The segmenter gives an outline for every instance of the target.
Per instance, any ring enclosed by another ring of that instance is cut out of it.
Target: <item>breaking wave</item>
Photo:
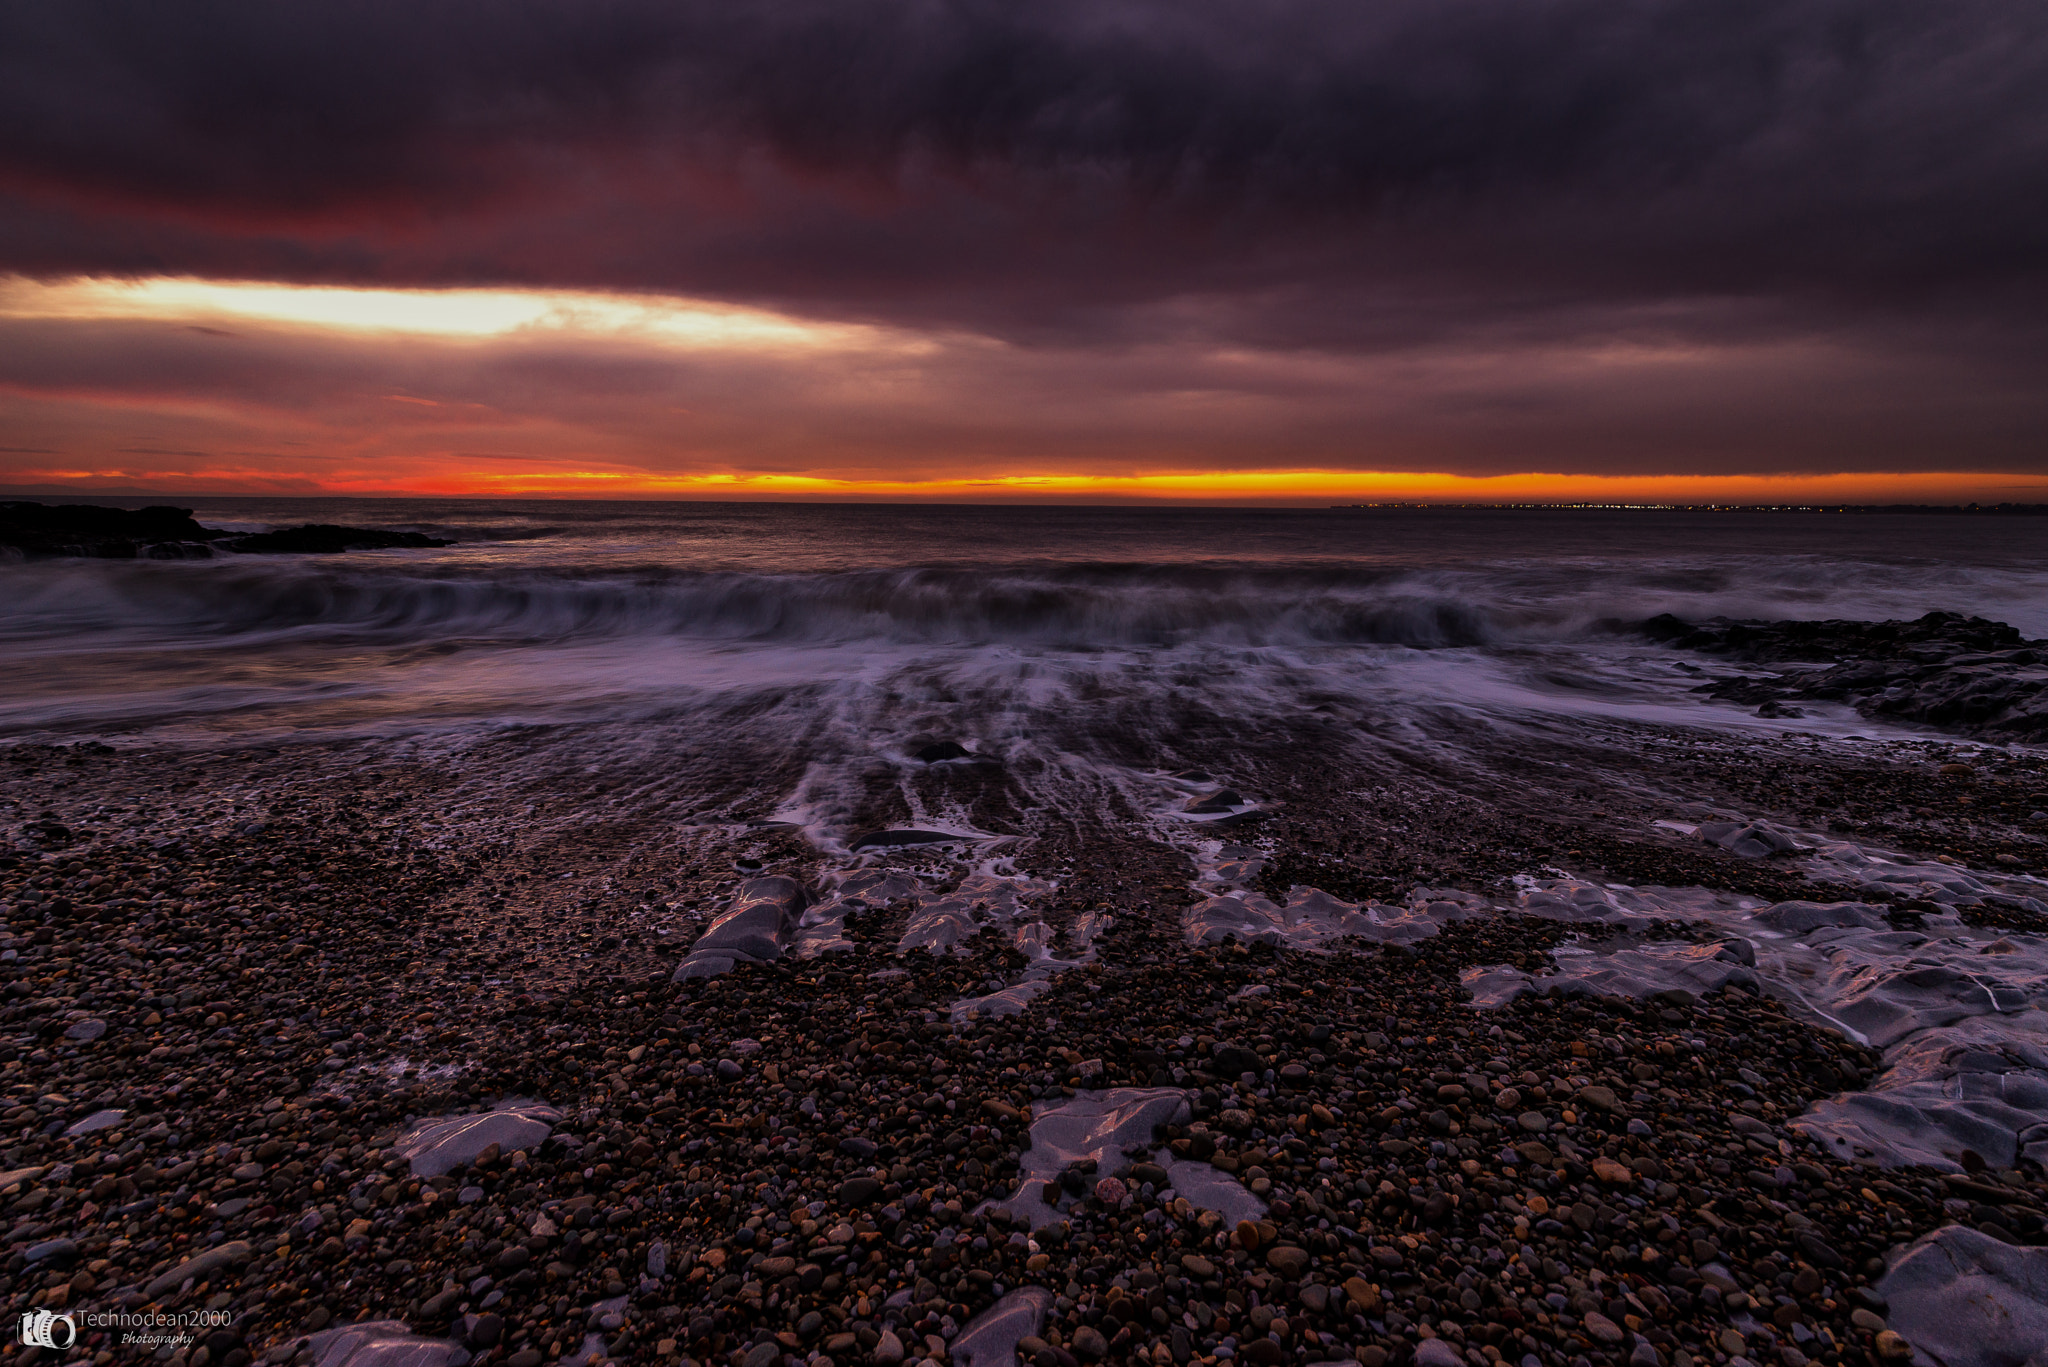
[[[461,544],[440,550],[154,562],[56,561],[5,566],[0,648],[15,666],[0,694],[0,735],[199,725],[268,729],[487,726],[554,719],[635,718],[714,706],[771,714],[806,733],[825,723],[790,698],[840,698],[847,734],[968,733],[990,716],[1029,716],[1035,732],[1058,733],[1057,716],[1106,718],[1131,737],[1173,714],[1255,729],[1268,717],[1313,714],[1389,735],[1446,706],[1495,717],[1587,715],[1655,722],[1741,717],[1744,725],[1786,725],[1696,698],[1701,662],[1613,627],[1670,612],[1684,618],[1910,618],[1938,608],[2006,620],[2030,636],[2048,635],[2048,582],[2024,528],[1910,526],[1877,538],[1859,524],[1427,516],[1365,520],[1334,514],[1039,512],[998,516],[944,509],[484,507],[465,519],[445,510],[250,506],[212,511],[212,522],[395,521],[457,533]]]
[[[1085,649],[1193,644],[1479,646],[1558,635],[1583,626],[1571,613],[1465,599],[1422,576],[1160,568],[1080,567],[1040,572],[928,569],[777,575],[663,570],[597,577],[551,574],[433,577],[403,571],[298,563],[180,565],[77,563],[19,572],[5,633],[15,640],[112,633],[187,640],[289,636],[374,641],[382,645],[454,639],[535,642],[649,635],[744,643],[1012,644]]]

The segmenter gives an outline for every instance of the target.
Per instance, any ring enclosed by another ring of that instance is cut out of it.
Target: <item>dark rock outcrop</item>
[[[2018,740],[2048,738],[2048,642],[2028,641],[2011,625],[1935,611],[1912,621],[1735,621],[1719,619],[1693,624],[1667,614],[1637,624],[1639,634],[1678,648],[1730,656],[1759,664],[1792,663],[1827,666],[1717,681],[1697,690],[1721,700],[1757,707],[1766,715],[1798,715],[1784,704],[1794,700],[1842,702],[1868,716]]]
[[[46,505],[35,502],[0,502],[0,548],[31,558],[81,557],[126,559],[143,558],[204,558],[211,554],[209,543],[221,535],[196,523],[191,510],[159,505],[133,510],[88,505]]]
[[[451,540],[431,537],[418,532],[399,532],[324,524],[305,524],[298,527],[232,538],[222,542],[224,547],[238,553],[338,553],[350,550],[446,547],[455,543]]]
[[[1717,618],[1694,624],[1667,613],[1640,623],[1639,631],[1652,639],[1684,649],[1730,655],[1758,662],[1887,660],[1942,664],[1959,655],[2003,651],[2030,645],[2017,629],[2002,623],[1945,612],[1931,612],[1913,621],[1748,621]]]
[[[160,505],[131,510],[90,505],[51,505],[23,501],[0,503],[0,554],[21,558],[206,559],[223,551],[246,554],[275,553],[338,553],[351,550],[445,547],[455,542],[419,533],[316,524],[252,534],[237,534],[203,526],[193,518],[192,510]]]

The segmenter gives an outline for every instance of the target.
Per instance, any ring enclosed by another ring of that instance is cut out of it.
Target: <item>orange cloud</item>
[[[2048,501],[2036,454],[2045,398],[2034,379],[1957,359],[1902,357],[1828,337],[1727,338],[1709,344],[1620,324],[1585,335],[1499,336],[1370,353],[1226,344],[1200,336],[1099,347],[1013,344],[978,335],[813,320],[693,299],[564,291],[347,289],[185,279],[0,281],[0,486],[495,496],[996,501],[1821,503]]]

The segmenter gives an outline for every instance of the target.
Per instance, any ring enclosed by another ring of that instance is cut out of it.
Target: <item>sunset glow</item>
[[[1350,503],[1382,500],[1711,502],[2008,501],[2041,497],[2042,480],[2000,469],[1912,468],[1888,408],[1886,369],[1826,339],[1699,345],[1641,328],[1598,338],[1512,340],[1384,354],[1161,342],[1130,346],[1025,345],[957,330],[848,323],[680,297],[567,290],[350,288],[176,278],[30,280],[0,281],[0,345],[16,358],[0,389],[9,438],[0,452],[0,486],[30,489],[755,499]],[[1852,404],[1833,425],[1796,414],[1801,393],[1828,373]],[[1781,448],[1794,435],[1810,445],[1805,458]]]
[[[663,475],[637,469],[518,467],[430,469],[399,477],[343,468],[316,483],[281,483],[259,468],[23,469],[20,477],[91,493],[97,488],[163,484],[200,492],[268,492],[458,496],[983,502],[1151,502],[1308,505],[1396,502],[1475,504],[1550,503],[1729,505],[2048,501],[2048,478],[2016,480],[2010,475],[1934,472],[1764,476],[1587,477],[1557,472],[1534,472],[1486,478],[1427,473],[1318,470],[1160,471],[1118,475],[1026,474],[930,480],[856,480],[805,474],[719,473]]]
[[[1376,499],[1731,501],[2041,498],[2048,358],[2030,186],[2041,176],[2022,40],[1992,40],[1962,13],[1873,29],[1853,62],[1819,14],[1707,19],[1725,39],[1696,52],[1608,7],[1348,5],[1288,0],[1277,10],[1034,6],[993,11],[641,5],[591,11],[548,1],[506,25],[291,8],[217,46],[205,26],[141,33],[73,12],[15,35],[11,150],[0,157],[0,488],[790,498],[1351,502]],[[1807,72],[1796,92],[1758,90],[1754,72]]]
[[[0,281],[0,318],[81,322],[130,320],[224,327],[248,323],[434,338],[486,338],[525,334],[628,338],[665,347],[795,351],[891,345],[884,330],[856,326],[809,323],[764,311],[649,295],[618,295],[564,290],[388,289],[290,285],[245,281],[211,281],[187,277],[135,279],[84,278],[47,282],[15,277]]]

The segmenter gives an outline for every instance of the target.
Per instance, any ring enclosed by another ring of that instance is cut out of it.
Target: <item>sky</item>
[[[0,487],[17,491],[1354,502],[1371,500],[2048,501],[2048,7],[1993,0],[304,0],[289,4],[0,0]]]

